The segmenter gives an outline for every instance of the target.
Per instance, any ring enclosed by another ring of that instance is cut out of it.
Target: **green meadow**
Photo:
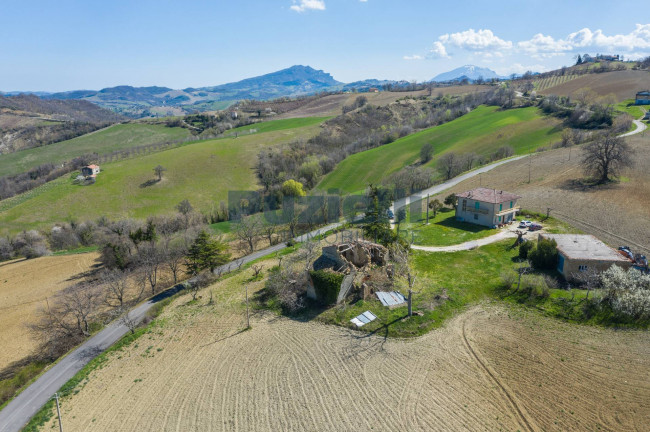
[[[502,110],[496,107],[481,106],[469,113],[448,123],[427,129],[405,137],[383,146],[352,155],[338,164],[336,168],[322,179],[317,188],[321,190],[338,189],[346,193],[361,191],[370,183],[378,183],[391,174],[418,161],[420,148],[426,143],[434,143],[434,158],[426,165],[434,168],[439,157],[448,152],[466,153],[471,152],[486,156],[503,146],[511,146],[517,154],[524,154],[559,140],[562,131],[558,120],[545,116],[535,107]]]

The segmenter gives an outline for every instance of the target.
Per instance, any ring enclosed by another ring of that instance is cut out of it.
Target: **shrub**
[[[518,255],[520,259],[524,260],[528,259],[529,254],[530,252],[534,247],[534,246],[533,242],[529,241],[523,241],[519,246],[519,253]]]
[[[536,247],[528,252],[528,258],[535,269],[542,270],[550,270],[555,268],[557,263],[557,245],[555,240],[541,239],[538,242]]]
[[[605,293],[603,300],[609,303],[613,311],[618,314],[638,320],[646,320],[650,319],[650,275],[645,275],[634,269],[626,271],[617,266],[613,266],[601,274],[601,283]]]
[[[326,304],[332,304],[336,302],[341,284],[344,278],[344,275],[335,272],[322,270],[311,271],[310,274],[316,294],[319,300]]]

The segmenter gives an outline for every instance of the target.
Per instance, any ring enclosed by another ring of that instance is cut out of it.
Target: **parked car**
[[[519,224],[518,228],[529,228],[531,226],[532,222],[527,220],[522,220]]]
[[[390,219],[394,219],[394,214],[392,210],[388,209],[387,212],[387,217]]]
[[[541,224],[533,223],[532,222],[528,228],[531,231],[535,231],[540,230],[544,227]]]

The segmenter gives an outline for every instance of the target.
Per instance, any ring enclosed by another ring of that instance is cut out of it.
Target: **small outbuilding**
[[[539,234],[538,240],[543,239],[555,240],[557,246],[558,256],[557,271],[561,273],[567,280],[575,280],[580,273],[592,270],[599,272],[609,269],[612,265],[616,265],[625,269],[629,269],[633,264],[631,260],[622,254],[606,245],[606,244],[592,235],[566,234]]]
[[[456,195],[457,199],[456,212],[456,220],[489,227],[512,222],[520,208],[517,205],[517,200],[522,198],[515,194],[495,189],[480,187]]]
[[[97,165],[92,164],[94,165],[89,165],[82,168],[81,170],[81,174],[85,177],[95,177],[99,172],[100,174],[100,167]]]
[[[636,92],[635,104],[638,105],[650,105],[650,92],[649,90],[645,90],[637,93]]]

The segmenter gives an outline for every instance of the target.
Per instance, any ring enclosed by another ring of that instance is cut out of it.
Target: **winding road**
[[[115,321],[60,360],[17,396],[0,412],[0,432],[19,432],[22,428],[58,390],[89,362],[129,332],[128,328],[119,321]],[[396,201],[392,207],[393,211],[430,195],[435,195],[468,179],[489,171],[497,167],[527,157],[523,155],[493,163],[461,175],[445,182]],[[140,322],[155,303],[175,294],[184,288],[180,284],[161,293],[132,309],[130,313],[131,318]],[[216,271],[226,272],[257,259],[287,248],[286,243],[280,243],[231,262],[221,267]],[[508,236],[507,231],[491,237],[445,248],[414,246],[415,249],[442,251],[447,248],[475,248],[486,242],[498,241],[501,237],[496,236]],[[294,240],[301,242],[341,226],[343,222],[337,222],[298,237]],[[633,120],[637,125],[637,130],[620,136],[624,137],[643,132],[648,127],[638,120]]]

